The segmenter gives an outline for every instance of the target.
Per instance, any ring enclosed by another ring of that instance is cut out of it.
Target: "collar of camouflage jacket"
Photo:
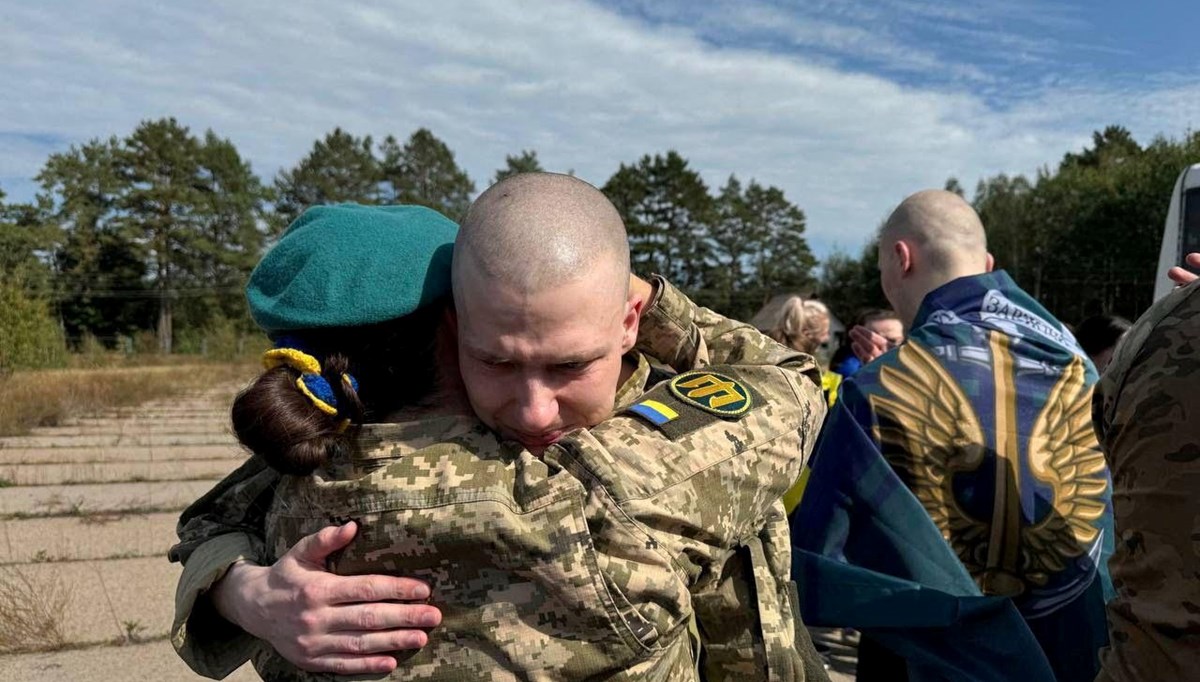
[[[646,357],[638,351],[631,351],[623,357],[623,362],[634,364],[633,372],[619,387],[615,397],[614,412],[619,412],[635,403],[647,389],[651,374],[651,367]]]

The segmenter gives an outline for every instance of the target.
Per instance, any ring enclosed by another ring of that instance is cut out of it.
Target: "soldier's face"
[[[467,276],[456,300],[460,371],[471,406],[482,421],[508,439],[515,440],[537,454],[570,431],[595,425],[611,415],[622,370],[622,357],[636,342],[640,308],[628,298],[627,289],[597,285],[596,278],[586,276],[539,293],[525,293]]]

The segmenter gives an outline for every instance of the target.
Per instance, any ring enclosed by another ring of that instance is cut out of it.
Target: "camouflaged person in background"
[[[1102,670],[1096,682],[1192,680],[1200,678],[1200,390],[1200,284],[1199,280],[1168,295],[1151,307],[1131,328],[1098,385],[1094,400],[1094,422],[1113,475],[1113,499],[1118,544],[1109,565],[1118,596],[1108,605],[1110,645],[1101,655]]]
[[[797,616],[790,580],[790,543],[779,497],[795,478],[825,414],[811,357],[786,350],[748,327],[699,308],[663,282],[658,299],[644,315],[638,348],[678,370],[707,369],[684,373],[642,395],[651,375],[646,359],[618,396],[620,415],[587,431],[577,432],[539,458],[502,442],[474,420],[448,416],[409,424],[365,426],[353,457],[311,477],[282,479],[267,525],[271,549],[258,559],[268,563],[298,539],[336,520],[358,520],[361,532],[335,565],[338,573],[396,573],[427,580],[444,618],[425,648],[412,654],[393,674],[397,679],[575,679],[619,675],[626,679],[697,679],[695,635],[703,639],[703,679],[768,676],[774,679],[828,679]],[[181,522],[180,558],[212,537],[261,527],[261,513],[279,477],[259,464],[192,509]],[[189,565],[181,585],[175,642],[184,658],[208,658],[212,667],[229,670],[246,657],[246,642],[227,636],[224,651],[214,651],[210,643],[221,638],[188,618],[196,591],[187,589]],[[265,679],[333,679],[299,671],[270,650],[256,655],[256,666]],[[252,531],[243,542],[255,548]]]

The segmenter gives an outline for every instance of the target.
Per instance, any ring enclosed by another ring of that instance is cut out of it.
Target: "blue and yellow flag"
[[[870,439],[841,405],[832,408],[809,471],[809,482],[800,505],[791,518],[793,545],[793,577],[799,585],[802,613],[808,626],[855,627],[907,660],[909,679],[921,682],[971,680],[982,682],[1056,682],[1038,643],[1009,598],[984,597],[917,500],[873,446]]]
[[[957,279],[926,296],[906,342],[848,379],[817,444],[802,502],[792,516],[796,575],[805,593],[805,618],[823,624],[861,628],[910,661],[915,673],[925,660],[924,679],[1091,680],[1098,668],[1097,650],[1107,642],[1103,603],[1111,588],[1102,562],[1112,545],[1109,475],[1090,422],[1091,387],[1097,375],[1069,332],[1002,272]],[[1048,663],[1052,677],[1039,678],[1037,669]]]

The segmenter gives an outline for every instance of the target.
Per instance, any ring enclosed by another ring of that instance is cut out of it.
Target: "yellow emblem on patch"
[[[676,375],[669,383],[669,389],[673,395],[682,401],[710,413],[725,417],[737,417],[747,412],[752,404],[751,394],[747,387],[735,380],[718,373],[699,370]]]

